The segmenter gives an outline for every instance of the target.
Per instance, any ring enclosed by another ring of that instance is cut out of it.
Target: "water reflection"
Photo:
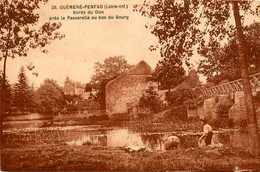
[[[27,129],[25,128],[34,129],[44,127],[49,125],[52,123],[48,120],[31,120],[29,121],[7,121],[3,122],[3,127],[5,130],[12,129]]]
[[[51,115],[47,115],[36,113],[28,113],[30,114],[26,114],[12,115],[8,115],[4,116],[4,120],[7,121],[19,121],[32,120],[47,119],[51,119],[54,117]]]
[[[80,139],[75,139],[71,141],[66,142],[67,144],[76,146],[87,145],[95,145],[106,146],[107,140],[107,136],[103,135],[105,136],[100,136],[88,135],[84,135],[79,138]]]
[[[28,128],[30,129],[35,128],[33,129],[38,128],[45,127],[51,125],[52,123],[53,116],[51,115],[46,115],[35,113],[32,113],[28,114],[10,115],[4,116],[3,129],[5,129],[6,130],[15,128],[16,129],[24,129]]]
[[[117,147],[130,146],[130,144],[133,149],[140,147],[144,147],[144,144],[142,139],[140,135],[132,132],[126,129],[121,129],[117,130],[109,131],[107,134],[107,146],[112,147]]]
[[[151,151],[165,150],[165,140],[166,134],[146,134],[134,133],[126,129],[120,129],[118,130],[107,131],[106,134],[96,135],[86,134],[82,136],[71,141],[67,142],[67,144],[80,146],[81,145],[96,145],[112,147],[127,147],[133,150],[137,150],[141,148],[145,148]],[[217,143],[222,143],[226,147],[248,147],[248,142],[247,133],[241,131],[239,132],[219,133],[215,133],[214,138]],[[180,148],[194,148],[198,147],[198,140],[201,135],[184,135],[178,136],[180,139]]]
[[[62,136],[67,144],[75,146],[88,145],[95,145],[113,147],[127,147],[133,150],[137,150],[141,148],[145,148],[152,151],[165,150],[165,140],[166,134],[147,134],[131,132],[130,130],[126,129],[122,129],[108,130],[99,126],[92,126],[88,125],[86,126],[66,125],[58,127],[51,127],[52,121],[36,114],[30,116],[35,120],[21,120],[30,117],[28,116],[23,116],[20,120],[14,121],[4,121],[4,125],[3,128],[5,132],[10,130],[15,132],[20,130],[28,132],[30,131],[45,130],[58,130],[63,132]],[[248,147],[248,136],[246,132],[239,131],[233,132],[215,133],[214,136],[217,143],[222,143],[226,147]],[[201,135],[194,133],[185,132],[183,133],[174,133],[180,138],[180,148],[194,148],[198,147],[198,140]],[[8,118],[11,119],[12,117]]]

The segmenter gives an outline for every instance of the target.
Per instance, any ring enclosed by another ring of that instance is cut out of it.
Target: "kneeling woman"
[[[199,143],[205,136],[205,144],[207,145],[211,145],[213,133],[212,131],[212,127],[208,124],[206,120],[203,120],[203,125],[204,123],[203,130],[204,134],[199,138]]]

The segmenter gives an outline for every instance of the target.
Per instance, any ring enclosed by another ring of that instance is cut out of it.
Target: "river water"
[[[137,150],[141,148],[145,148],[150,151],[165,150],[165,138],[170,135],[175,135],[179,137],[180,141],[180,148],[193,148],[198,147],[198,140],[202,133],[193,133],[189,132],[175,133],[142,133],[134,132],[125,128],[110,129],[106,129],[96,125],[80,126],[79,125],[54,127],[50,127],[51,119],[37,118],[24,120],[20,119],[15,121],[13,120],[5,121],[3,128],[6,133],[15,132],[27,132],[41,130],[57,130],[62,131],[64,139],[66,137],[66,144],[73,146],[90,145],[104,146],[113,147],[120,147],[131,148],[131,150]],[[221,130],[223,131],[214,131],[214,140],[219,143],[223,144],[224,147],[248,147],[248,137],[246,131]]]

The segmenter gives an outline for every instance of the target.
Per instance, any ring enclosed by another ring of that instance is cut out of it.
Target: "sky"
[[[18,79],[18,75],[21,65],[25,66],[31,63],[36,67],[31,71],[27,70],[26,73],[30,83],[33,83],[37,87],[47,78],[51,78],[57,81],[60,86],[63,86],[66,76],[75,81],[80,81],[83,83],[89,82],[92,74],[93,76],[93,68],[95,61],[103,62],[104,59],[113,56],[118,56],[123,55],[130,64],[135,64],[144,59],[153,69],[160,58],[159,52],[152,52],[148,49],[151,44],[157,44],[157,38],[151,34],[149,30],[144,27],[147,22],[147,18],[143,17],[138,13],[133,12],[132,5],[139,1],[137,0],[132,0],[128,1],[120,0],[63,0],[50,0],[46,5],[42,6],[39,12],[40,16],[39,26],[46,22],[48,22],[50,17],[71,16],[78,16],[73,14],[73,10],[65,10],[59,9],[60,5],[77,5],[82,4],[86,5],[99,4],[113,4],[117,5],[126,4],[130,7],[127,9],[118,9],[116,10],[108,9],[104,11],[104,15],[107,16],[112,15],[129,16],[129,20],[87,20],[83,21],[59,20],[54,22],[61,22],[62,26],[59,31],[66,36],[61,40],[56,40],[52,41],[51,45],[47,46],[48,54],[44,54],[38,49],[31,49],[29,52],[27,57],[18,57],[14,59],[8,59],[7,64],[7,76],[11,83],[16,83]],[[51,10],[51,5],[56,5],[58,9],[56,10]],[[32,74],[32,72],[38,72],[38,77]],[[78,11],[89,11],[84,9]]]
[[[144,26],[149,22],[153,22],[148,18],[141,16],[140,13],[133,12],[133,5],[142,2],[142,0],[50,0],[47,4],[42,6],[39,11],[40,19],[38,26],[50,21],[50,18],[57,17],[80,16],[72,13],[75,11],[84,11],[87,13],[89,10],[95,13],[96,9],[85,9],[81,10],[61,9],[69,5],[127,5],[128,9],[105,9],[103,16],[129,16],[128,20],[124,19],[86,20],[51,20],[55,22],[62,22],[62,27],[58,30],[66,36],[61,40],[54,40],[51,44],[46,47],[49,51],[46,55],[38,49],[31,49],[26,57],[17,57],[14,59],[8,59],[7,64],[7,78],[12,83],[18,82],[18,74],[21,66],[25,66],[32,63],[35,67],[32,71],[27,70],[26,73],[30,84],[34,84],[35,87],[39,87],[42,82],[47,78],[51,78],[57,81],[60,86],[62,86],[67,76],[74,81],[81,81],[83,84],[89,82],[91,77],[94,73],[93,68],[95,62],[103,62],[104,58],[123,55],[129,64],[135,64],[144,59],[153,69],[160,58],[159,50],[150,52],[149,47],[151,45],[158,44],[158,39]],[[194,59],[194,63],[200,59],[199,55],[195,55],[192,59]],[[54,10],[51,8],[54,4],[58,8]],[[38,72],[38,78],[31,73]],[[83,14],[91,17],[95,15]],[[1,70],[3,63],[1,60]]]

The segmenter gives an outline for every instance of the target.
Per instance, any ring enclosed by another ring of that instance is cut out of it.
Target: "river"
[[[66,138],[65,143],[72,146],[91,145],[103,146],[112,147],[125,147],[130,148],[133,150],[137,150],[140,148],[145,148],[150,151],[156,151],[165,150],[165,137],[171,135],[175,135],[179,137],[180,141],[180,148],[194,148],[198,147],[198,140],[202,132],[194,133],[190,132],[172,133],[144,133],[134,132],[126,128],[108,129],[98,125],[85,125],[87,126],[79,125],[66,125],[57,127],[53,127],[49,124],[53,124],[52,120],[41,116],[34,118],[19,118],[19,120],[8,120],[3,123],[4,132],[7,133],[28,132],[41,130],[50,131],[56,130],[58,131],[62,131],[61,137]],[[223,144],[224,147],[248,147],[248,137],[246,131],[222,130],[218,131],[214,131],[214,139],[219,143]]]

